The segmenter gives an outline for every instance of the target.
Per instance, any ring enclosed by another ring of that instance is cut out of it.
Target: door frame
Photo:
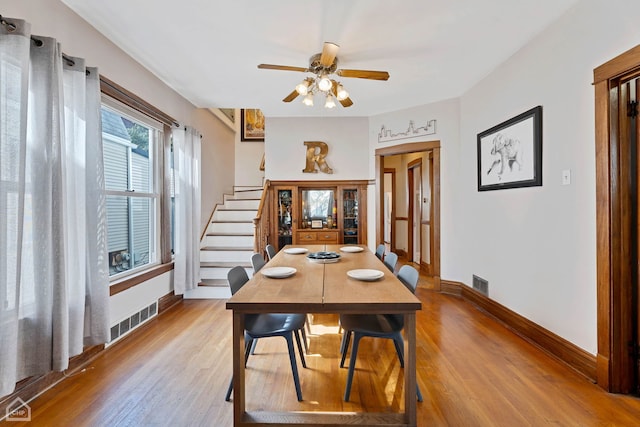
[[[619,113],[626,114],[626,108],[622,112],[619,103],[618,82],[624,80],[625,76],[640,69],[640,44],[594,69],[595,111],[596,211],[597,291],[597,335],[596,380],[599,386],[610,392],[633,393],[629,370],[633,368],[630,362],[628,343],[633,329],[631,316],[634,308],[629,297],[632,270],[629,266],[629,255],[625,229],[626,212],[624,208],[628,202],[625,197],[624,180],[620,178],[625,166],[621,158],[623,154],[619,135]]]
[[[415,206],[414,198],[416,189],[414,184],[415,178],[415,169],[419,166],[421,171],[420,176],[420,182],[422,182],[422,159],[418,158],[408,163],[407,168],[407,175],[408,203],[408,239],[407,258],[413,262],[421,265],[421,259],[417,260],[413,259],[414,253],[414,230],[416,219],[414,214]],[[417,219],[418,223],[417,225],[420,243],[418,244],[422,245],[422,231],[421,216]]]
[[[390,174],[392,183],[391,194],[392,192],[391,201],[391,228],[390,232],[391,236],[390,243],[389,241],[391,251],[395,252],[396,226],[396,184],[396,168],[383,168],[383,180],[381,184],[383,188],[382,193],[384,198],[384,175],[386,174]],[[384,222],[383,224],[383,232],[382,236],[383,238],[381,242],[384,243]],[[384,211],[384,199],[383,200],[383,213]]]
[[[375,174],[376,196],[376,241],[381,243],[383,236],[384,217],[382,213],[384,208],[384,157],[402,154],[430,151],[433,155],[433,179],[431,184],[433,193],[432,204],[433,216],[432,225],[433,245],[431,249],[433,254],[433,280],[434,290],[438,291],[441,289],[440,252],[440,140],[401,144],[375,150]]]

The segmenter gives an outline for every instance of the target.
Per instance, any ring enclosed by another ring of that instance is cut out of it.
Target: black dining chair
[[[390,252],[385,255],[383,262],[385,266],[387,266],[392,273],[395,273],[395,269],[398,259],[398,258],[397,254],[393,252]]]
[[[289,357],[291,365],[296,393],[298,401],[302,401],[302,396],[293,341],[294,335],[296,340],[301,360],[302,366],[306,368],[306,363],[302,349],[301,341],[298,332],[304,325],[306,318],[306,314],[272,314],[245,314],[245,330],[244,334],[245,344],[245,354],[244,363],[246,364],[250,354],[252,343],[260,338],[264,338],[278,336],[285,338],[288,348]],[[236,293],[249,279],[244,267],[236,266],[229,271],[227,276],[229,283],[232,295]],[[225,398],[226,402],[230,400],[233,387],[233,378],[232,376]]]
[[[343,368],[351,335],[353,334],[353,342],[348,370],[347,382],[344,397],[344,401],[349,401],[358,348],[360,340],[365,337],[383,338],[392,339],[400,362],[400,366],[404,368],[404,342],[402,336],[402,330],[404,326],[404,314],[342,314],[339,319],[344,332],[340,367]],[[399,269],[397,277],[411,292],[415,293],[419,276],[418,272],[413,266],[405,265]],[[422,402],[423,398],[418,385],[416,391],[418,401]]]
[[[251,257],[251,261],[254,273],[254,275],[260,271],[266,264],[263,255],[258,253],[254,253]],[[307,339],[306,330],[306,321],[305,325],[300,331],[302,335],[305,351],[308,351]],[[254,354],[257,343],[257,340],[255,340],[252,345],[250,352]],[[268,250],[268,244],[267,249]]]
[[[251,264],[253,267],[253,274],[255,274],[261,270],[267,263],[262,255],[263,254],[255,253],[251,257]],[[306,328],[307,324],[305,320],[305,325],[300,331],[302,334],[302,341],[304,344],[304,350],[308,352],[309,348],[307,345],[307,333]],[[251,347],[251,354],[253,354],[256,350],[257,339]],[[267,255],[269,252],[269,245],[267,245]]]
[[[270,244],[267,244],[265,248],[265,250],[267,254],[269,260],[273,259],[277,252],[274,246]]]
[[[375,254],[378,259],[383,260],[385,252],[386,249],[384,244],[379,244],[376,249]]]

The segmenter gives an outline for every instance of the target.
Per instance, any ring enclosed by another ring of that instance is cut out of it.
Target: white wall
[[[471,285],[472,275],[476,274],[488,280],[491,298],[589,352],[595,354],[597,347],[596,310],[594,98],[591,84],[593,68],[640,43],[640,31],[636,17],[640,15],[640,2],[628,0],[613,1],[583,0],[527,45],[456,101],[432,104],[373,117],[369,120],[371,153],[378,147],[377,135],[383,123],[388,128],[399,129],[410,120],[437,119],[437,134],[432,137],[396,142],[400,143],[437,139],[441,141],[441,278]],[[543,105],[543,187],[538,187],[482,192],[477,192],[477,134],[537,105]],[[571,170],[572,184],[561,186],[561,172],[566,169]]]
[[[233,192],[233,186],[234,162],[229,160],[234,158],[234,144],[235,132],[231,129],[207,109],[195,109],[192,115],[193,125],[203,135],[201,153],[201,220],[200,227],[201,233],[205,230],[215,206],[223,202],[223,194]]]
[[[139,285],[110,297],[109,305],[110,309],[110,325],[114,325],[131,316],[132,313],[136,313],[173,290],[173,271],[170,271],[155,277]]]
[[[184,125],[189,125],[198,129],[203,136],[202,143],[203,162],[202,173],[202,192],[203,222],[207,222],[210,211],[218,200],[221,202],[223,192],[231,192],[233,184],[233,161],[229,161],[234,157],[233,131],[225,130],[225,126],[209,111],[196,108],[122,51],[58,0],[31,0],[27,1],[2,1],[1,14],[6,17],[23,19],[31,23],[32,34],[53,37],[61,43],[63,52],[72,56],[84,57],[88,66],[97,66],[101,74],[155,106]],[[121,293],[111,298],[112,320],[118,320],[150,304],[159,297],[170,292],[172,288],[171,274],[165,274]],[[132,308],[130,313],[124,313],[128,308]],[[168,61],[171,53],[167,52]]]
[[[443,277],[470,284],[472,273],[488,279],[491,298],[591,353],[597,351],[596,298],[594,92],[591,82],[594,68],[640,42],[640,27],[636,24],[640,11],[640,2],[584,0],[461,98],[461,122],[460,165],[456,188],[458,195],[451,216],[457,227],[449,231],[456,245],[443,251]],[[543,106],[543,186],[479,193],[476,189],[476,134],[537,105]],[[561,172],[566,169],[572,170],[572,185],[561,186]]]
[[[368,120],[364,118],[291,118],[267,117],[265,126],[266,130],[265,146],[266,164],[265,177],[270,180],[357,180],[370,179],[374,175],[369,173],[368,130]],[[329,150],[326,160],[328,164],[333,170],[333,174],[317,173],[302,173],[306,165],[306,150],[305,141],[321,141],[327,143]]]
[[[441,200],[441,276],[444,279],[455,279],[458,264],[454,252],[455,243],[454,238],[455,227],[452,218],[455,201],[457,197],[455,184],[458,180],[459,150],[460,108],[458,99],[452,99],[432,104],[415,107],[371,117],[369,123],[370,176],[375,176],[375,150],[381,148],[400,144],[440,140]],[[383,125],[395,133],[406,130],[410,120],[414,120],[415,126],[421,126],[429,120],[436,120],[436,134],[384,143],[378,143],[378,134]],[[401,216],[406,216],[406,193],[396,192],[398,199],[401,203],[396,206],[396,215]],[[396,180],[401,181],[404,173],[406,177],[406,161],[404,166],[397,170]],[[376,242],[375,229],[370,227],[369,242]],[[370,210],[368,220],[370,224],[375,224],[375,211]],[[405,249],[407,244],[397,240],[396,244]],[[396,237],[402,236],[402,231],[399,227],[396,231]],[[404,224],[406,236],[406,222],[397,222],[398,226]]]
[[[259,170],[260,165],[265,149],[265,143],[261,141],[241,141],[241,128],[240,109],[236,109],[235,120],[236,131],[235,142],[235,186],[263,186],[265,172]],[[269,119],[265,117],[265,139],[268,139],[269,125]]]

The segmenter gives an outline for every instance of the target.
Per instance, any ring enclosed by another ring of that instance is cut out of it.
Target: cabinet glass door
[[[298,227],[302,228],[329,229],[337,228],[337,206],[335,197],[336,191],[333,189],[302,189],[300,194],[301,200],[301,221]]]
[[[344,189],[343,194],[343,240],[345,244],[357,244],[359,240],[358,237],[358,189]]]
[[[277,217],[278,221],[277,225],[278,237],[278,250],[282,249],[285,245],[292,243],[292,232],[293,234],[292,225],[292,189],[277,190]]]

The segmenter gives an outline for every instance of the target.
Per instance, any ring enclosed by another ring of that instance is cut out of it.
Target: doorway
[[[639,197],[638,142],[640,138],[640,128],[638,116],[638,101],[640,97],[640,45],[594,69],[596,157],[596,182],[597,296],[598,352],[596,360],[596,378],[599,385],[607,391],[628,394],[638,394],[640,387],[640,376],[638,360],[640,337],[638,287],[640,269],[638,265],[638,249],[640,245]]]
[[[420,240],[421,244],[418,245],[418,260],[421,270],[431,277],[434,290],[440,290],[440,146],[440,141],[411,143],[382,148],[375,151],[376,167],[376,242],[382,242],[384,237],[384,207],[385,193],[384,189],[385,169],[385,158],[405,154],[424,153],[420,165],[420,174],[413,170],[413,179],[407,181],[407,185],[415,180],[417,174],[420,178],[420,182],[428,177],[429,181],[428,188],[413,183],[413,190],[407,190],[407,204],[411,201],[413,209],[408,210],[407,217],[402,218],[397,216],[394,219],[406,221],[403,226],[407,231],[407,238],[416,241]],[[408,233],[410,215],[415,216],[420,239],[413,237],[413,233]],[[403,232],[401,227],[396,227],[397,232],[392,238],[392,242],[397,242],[398,236]],[[407,256],[410,260],[411,255],[416,253],[412,246],[410,250],[407,246]],[[415,187],[420,187],[419,198],[415,198]],[[418,209],[415,208],[414,204],[418,204]],[[422,250],[427,246],[429,250]],[[428,232],[423,231],[427,228]]]
[[[407,260],[421,265],[422,233],[422,163],[421,159],[416,159],[408,164],[407,168],[408,200],[408,243]]]
[[[385,246],[385,252],[396,250],[395,244],[396,228],[396,172],[395,168],[384,168],[383,192],[384,196],[384,208],[383,212],[384,216],[383,237],[383,242]]]

